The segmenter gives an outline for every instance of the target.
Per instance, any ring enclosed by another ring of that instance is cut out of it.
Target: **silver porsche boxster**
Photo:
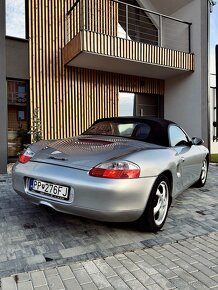
[[[40,141],[29,146],[25,152],[19,157],[19,161],[13,167],[12,177],[14,190],[26,199],[35,204],[48,206],[58,211],[103,221],[122,222],[135,221],[141,229],[149,231],[158,231],[164,224],[172,199],[192,185],[202,187],[206,183],[209,160],[209,153],[207,148],[202,145],[204,141],[195,137],[190,139],[183,129],[173,122],[164,119],[129,117],[120,117],[116,118],[108,118],[97,120],[89,129],[79,136],[60,140]]]

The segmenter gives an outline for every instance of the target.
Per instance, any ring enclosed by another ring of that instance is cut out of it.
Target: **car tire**
[[[140,230],[144,231],[155,232],[159,231],[163,226],[167,217],[168,212],[170,205],[171,198],[170,195],[170,183],[168,179],[165,175],[160,175],[156,180],[151,191],[145,210],[140,218],[138,219],[137,224]]]
[[[205,160],[204,160],[202,165],[201,172],[200,176],[198,180],[194,185],[194,187],[195,187],[199,188],[204,186],[206,182],[207,178],[208,168],[209,162],[208,164],[208,160],[206,157]]]

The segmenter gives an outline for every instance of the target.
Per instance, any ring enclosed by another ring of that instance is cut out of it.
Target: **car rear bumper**
[[[125,222],[137,220],[143,212],[146,205],[151,190],[156,177],[152,177],[133,179],[112,179],[100,178],[89,176],[88,171],[81,170],[49,164],[33,162],[29,162],[25,164],[17,163],[13,169],[12,181],[14,190],[26,199],[35,204],[48,206],[58,211],[94,219],[103,221],[120,222]],[[70,187],[70,197],[69,201],[60,200],[30,191],[28,187],[28,178],[33,178]]]

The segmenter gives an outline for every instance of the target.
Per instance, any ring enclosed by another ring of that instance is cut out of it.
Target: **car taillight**
[[[100,164],[90,170],[89,175],[96,177],[120,179],[126,179],[139,178],[140,174],[140,167],[133,163],[128,161],[113,161],[115,162],[103,163],[105,164]]]
[[[29,148],[22,154],[21,154],[18,160],[20,163],[24,163],[23,164],[28,162],[33,157],[35,153]]]

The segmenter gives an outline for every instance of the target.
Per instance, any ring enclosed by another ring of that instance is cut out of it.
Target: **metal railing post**
[[[163,22],[162,15],[159,15],[159,23],[158,38],[158,44],[161,48],[163,45]]]
[[[126,3],[126,39],[128,39],[128,34],[129,36],[128,29],[128,6]]]
[[[79,25],[80,30],[81,32],[84,28],[84,17],[83,19],[84,11],[84,4],[85,0],[81,0],[83,1],[79,1],[79,22],[80,20]]]
[[[188,52],[191,53],[191,24],[188,24],[188,42],[189,40],[188,47]]]
[[[68,17],[69,16],[65,15],[65,38],[64,40],[65,46],[68,42]]]
[[[89,14],[88,16],[89,13],[89,9],[88,5],[89,1],[87,0],[85,0],[85,30],[89,30],[88,28],[89,18]]]

